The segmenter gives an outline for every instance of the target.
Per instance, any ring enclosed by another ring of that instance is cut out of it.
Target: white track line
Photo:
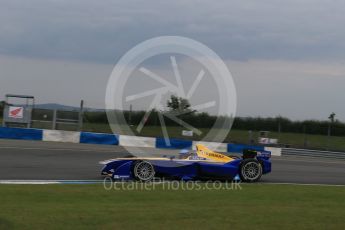
[[[261,184],[278,185],[294,185],[311,186],[320,186],[337,187],[345,187],[345,185],[333,184],[321,184],[299,183],[289,183],[273,182],[260,182],[256,184]]]
[[[333,161],[329,159],[325,159],[325,161],[315,160],[314,159],[316,158],[311,158],[311,160],[309,159],[308,161],[307,159],[303,160],[297,160],[285,158],[278,158],[280,159],[275,158],[271,161],[275,162],[273,161],[282,161],[299,162],[316,163],[322,163],[339,164],[345,164],[345,161],[341,160],[343,161],[334,161],[333,159]]]
[[[90,183],[88,184],[96,183],[100,183],[104,181],[102,180],[0,180],[0,184],[19,184],[23,185],[28,184],[38,184],[36,185],[45,184],[83,184],[83,183],[85,184]]]
[[[54,184],[91,184],[104,183],[109,183],[109,181],[99,180],[0,180],[0,184],[7,184],[28,185],[35,185]],[[250,184],[242,183],[242,185],[286,185],[307,186],[317,186],[336,187],[345,187],[345,185],[333,184],[320,184],[300,183],[290,183],[270,182],[258,182],[260,183]],[[169,181],[164,181],[166,182],[157,181],[159,182],[152,182],[156,184],[169,183]],[[128,183],[123,181],[120,183]]]

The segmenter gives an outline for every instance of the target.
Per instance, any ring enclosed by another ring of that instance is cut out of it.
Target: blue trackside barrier
[[[156,138],[156,148],[160,148],[177,149],[190,149],[192,146],[192,141],[186,140],[173,139],[169,139],[170,141],[170,145],[167,145],[167,144],[164,138]]]
[[[259,151],[263,151],[264,150],[264,146],[244,145],[246,144],[228,144],[227,148],[227,152],[229,152],[242,153],[243,149],[250,149]]]
[[[114,145],[123,145],[119,142],[120,136],[118,135],[109,134],[103,133],[79,132],[73,132],[73,135],[69,131],[51,130],[30,129],[22,128],[16,128],[0,127],[0,138],[9,139],[35,140],[50,141],[58,141],[65,140],[65,142],[93,144]],[[193,145],[193,141],[189,140],[173,139],[175,138],[169,139],[170,145],[167,144],[164,138],[149,138],[153,140],[152,141],[151,147],[166,149],[191,149]],[[242,153],[243,149],[251,149],[259,151],[263,151],[265,146],[258,146],[239,144],[227,144],[227,152]],[[138,137],[134,137],[126,136],[126,141],[133,144],[137,141]],[[70,140],[71,135],[77,137]],[[281,154],[280,150],[275,155],[279,155]],[[129,146],[135,146],[134,144]],[[80,138],[78,136],[80,133]],[[199,143],[195,142],[194,144]]]
[[[108,134],[95,133],[85,132],[81,132],[80,137],[80,143],[96,144],[113,145],[119,145],[119,139],[118,135]]]
[[[43,136],[43,130],[35,129],[18,128],[14,128],[0,127],[0,138],[9,139],[13,139],[32,140],[42,140]]]

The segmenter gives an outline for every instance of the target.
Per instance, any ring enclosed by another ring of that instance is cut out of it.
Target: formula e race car
[[[270,163],[271,152],[267,151],[244,150],[241,157],[231,156],[227,156],[223,154],[212,151],[202,145],[196,145],[196,151],[182,154],[177,158],[172,157],[154,158],[139,158],[135,157],[127,158],[119,158],[102,161],[100,164],[104,165],[101,174],[110,177],[114,180],[133,180],[148,181],[152,180],[156,177],[172,179],[187,180],[233,180],[237,178],[245,182],[255,182],[259,180],[263,174],[271,173],[271,161]]]

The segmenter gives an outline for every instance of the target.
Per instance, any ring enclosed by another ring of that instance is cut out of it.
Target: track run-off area
[[[98,162],[107,159],[119,157],[123,157],[129,155],[128,151],[121,146],[78,144],[50,142],[12,140],[0,140],[0,181],[32,180],[49,181],[95,181],[104,179],[100,175],[100,171],[102,167]],[[282,157],[272,156],[272,173],[262,176],[261,182],[266,183],[283,183],[306,184],[345,185],[345,161],[319,158],[282,156]],[[179,150],[152,149],[153,156],[173,155],[177,154]]]

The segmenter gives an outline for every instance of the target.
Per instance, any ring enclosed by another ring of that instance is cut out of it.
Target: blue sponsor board
[[[156,148],[160,148],[177,149],[190,149],[192,146],[192,141],[187,140],[173,139],[169,139],[170,145],[169,144],[165,139],[166,138],[156,138]]]
[[[109,134],[93,133],[85,132],[81,132],[80,137],[80,143],[96,144],[113,145],[119,145],[119,139],[118,135]]]
[[[13,139],[32,140],[42,140],[43,136],[43,130],[35,129],[15,128],[0,127],[0,138],[9,139]]]

